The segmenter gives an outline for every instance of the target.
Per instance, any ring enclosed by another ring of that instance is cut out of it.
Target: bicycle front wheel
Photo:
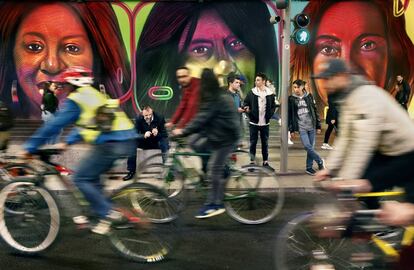
[[[230,216],[239,222],[246,224],[260,224],[265,223],[273,219],[280,211],[283,205],[284,199],[284,193],[274,173],[262,167],[252,165],[243,168],[239,170],[233,171],[226,185],[224,203],[227,211]]]
[[[131,260],[139,262],[146,262],[150,263],[160,261],[166,258],[172,251],[177,239],[180,238],[178,234],[179,230],[178,221],[174,221],[167,223],[154,223],[152,217],[153,213],[149,211],[141,210],[131,204],[131,196],[139,198],[150,198],[152,202],[157,202],[157,208],[161,211],[168,203],[168,196],[161,190],[151,185],[143,183],[133,183],[123,188],[112,196],[112,200],[116,207],[120,208],[129,215],[129,220],[135,220],[128,226],[120,228],[114,227],[109,235],[110,240],[114,248],[124,257]],[[155,211],[155,205],[150,210]]]
[[[14,252],[25,255],[32,255],[41,253],[47,250],[54,244],[59,232],[60,226],[60,214],[58,206],[54,197],[50,191],[44,187],[38,186],[31,182],[14,181],[7,184],[0,193],[0,235],[5,245]]]
[[[360,269],[387,269],[384,257],[379,250],[374,248],[369,240],[360,241],[356,241],[352,239],[346,238],[318,237],[315,226],[311,224],[312,213],[308,212],[300,215],[288,222],[280,232],[276,240],[275,257],[276,270],[306,270],[321,264],[328,265],[333,269],[337,270]],[[361,260],[360,255],[370,259],[365,261]]]
[[[153,222],[163,223],[172,221],[177,217],[177,213],[181,212],[184,208],[186,203],[185,180],[184,175],[179,171],[173,168],[175,167],[162,164],[151,164],[143,168],[137,177],[138,183],[147,183],[156,186],[165,192],[168,197],[168,200],[159,201],[159,198],[142,194],[139,197],[135,196],[130,196],[134,206],[146,212],[151,217]]]

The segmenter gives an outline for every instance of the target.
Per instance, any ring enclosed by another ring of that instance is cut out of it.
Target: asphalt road
[[[325,198],[321,194],[309,193],[288,193],[283,210],[274,220],[266,224],[253,226],[240,224],[233,220],[225,214],[205,220],[198,220],[193,217],[202,202],[201,198],[192,198],[181,218],[181,233],[177,236],[179,243],[171,257],[165,261],[153,264],[141,264],[125,260],[112,250],[107,238],[91,234],[86,231],[78,230],[67,218],[63,228],[60,239],[56,246],[45,255],[37,257],[26,257],[11,255],[2,245],[0,253],[0,270],[28,269],[32,270],[65,269],[86,269],[90,270],[101,269],[135,269],[156,270],[161,269],[176,270],[248,270],[252,269],[269,270],[275,270],[274,261],[274,252],[275,240],[278,232],[285,222],[300,212],[311,209],[316,201],[321,201]]]

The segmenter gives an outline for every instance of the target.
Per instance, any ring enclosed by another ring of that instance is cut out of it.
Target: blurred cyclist
[[[330,99],[339,106],[341,129],[335,144],[335,150],[331,152],[327,160],[327,169],[320,171],[316,174],[317,182],[334,176],[346,179],[342,181],[332,181],[327,185],[327,189],[338,190],[345,187],[350,188],[357,192],[379,191],[397,186],[404,187],[406,194],[407,203],[389,202],[382,204],[379,217],[382,222],[389,225],[405,225],[414,224],[414,165],[414,124],[402,107],[384,90],[368,82],[361,76],[351,74],[350,70],[341,59],[332,59],[320,64],[318,73],[313,78],[324,80]],[[398,269],[412,269],[412,261],[414,250],[414,245],[402,250]],[[368,207],[379,207],[378,202],[374,201],[367,201]]]
[[[414,125],[412,121],[399,104],[385,91],[367,81],[361,76],[351,74],[349,67],[341,59],[332,59],[322,63],[318,68],[321,72],[313,77],[323,80],[328,90],[329,98],[339,105],[341,124],[341,131],[335,144],[335,150],[330,153],[327,162],[327,169],[321,171],[316,174],[316,180],[323,180],[333,176],[347,179],[346,182],[334,181],[328,186],[333,189],[339,188],[343,184],[355,186],[356,190],[362,192],[383,190],[398,186],[404,187],[406,191],[406,197],[409,202],[414,202],[414,182],[412,178],[414,174]]]
[[[192,134],[196,135],[191,140],[193,149],[197,151],[204,149],[208,149],[212,152],[208,162],[208,176],[212,183],[206,203],[195,217],[198,218],[207,218],[224,213],[225,209],[223,204],[225,183],[227,179],[224,175],[226,162],[231,153],[236,147],[240,134],[240,122],[238,114],[234,107],[234,102],[231,96],[220,88],[219,83],[217,78],[211,69],[203,69],[201,77],[201,90],[200,109],[191,122],[183,129],[177,129],[173,130],[173,135],[178,136],[188,136]],[[197,137],[197,143],[193,140]]]
[[[61,77],[56,79],[58,84],[70,84],[64,86],[70,88],[70,93],[64,102],[62,108],[50,122],[46,122],[26,143],[24,147],[28,154],[32,154],[50,138],[59,133],[63,127],[73,124],[77,126],[67,138],[67,145],[82,140],[93,145],[92,148],[80,163],[73,179],[78,188],[89,202],[93,211],[100,219],[97,225],[91,229],[94,233],[105,234],[109,231],[111,224],[127,222],[126,218],[119,212],[112,208],[110,201],[104,196],[99,176],[109,170],[117,159],[131,155],[135,150],[135,141],[137,136],[132,123],[123,111],[118,108],[112,112],[108,122],[99,127],[97,115],[98,111],[109,110],[111,101],[113,107],[119,107],[115,100],[110,100],[96,89],[92,87],[93,81],[92,71],[83,67],[70,67],[63,72]]]

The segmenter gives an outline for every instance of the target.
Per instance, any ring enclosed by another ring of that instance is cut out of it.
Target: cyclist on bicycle
[[[209,193],[205,206],[201,209],[195,218],[206,218],[224,213],[225,209],[223,204],[225,181],[224,173],[226,160],[228,160],[231,153],[236,147],[240,134],[240,125],[238,113],[234,109],[234,103],[230,95],[221,89],[217,78],[211,69],[204,69],[201,76],[201,91],[200,110],[189,124],[183,129],[177,129],[173,130],[173,135],[178,136],[187,136],[191,134],[200,134],[200,141],[204,141],[208,146],[199,146],[200,149],[203,148],[211,149],[211,155],[208,164],[208,176],[212,183],[212,188]]]
[[[99,176],[109,170],[117,159],[134,154],[137,135],[133,124],[123,111],[119,110],[114,111],[109,123],[109,129],[104,130],[97,125],[98,119],[96,115],[101,108],[106,108],[111,100],[92,86],[94,80],[91,70],[83,67],[70,67],[63,71],[57,83],[64,84],[71,89],[69,94],[62,107],[53,120],[44,124],[24,145],[27,155],[34,154],[39,147],[44,144],[66,126],[73,124],[77,126],[68,137],[66,143],[70,145],[81,140],[91,144],[92,148],[80,163],[73,177],[74,182],[90,204],[93,211],[100,219],[97,225],[92,228],[93,233],[105,234],[109,231],[111,224],[129,222],[120,212],[113,209],[109,199],[104,196]]]
[[[335,144],[335,150],[330,153],[327,160],[327,168],[317,173],[315,179],[319,181],[332,177],[338,177],[346,180],[329,182],[327,189],[336,190],[345,186],[352,187],[357,192],[381,191],[396,186],[405,188],[407,201],[414,204],[414,182],[412,178],[414,174],[414,124],[408,115],[396,101],[387,92],[367,81],[363,76],[352,74],[350,68],[341,59],[330,59],[320,64],[316,69],[320,71],[313,78],[321,80],[328,93],[330,99],[338,105],[340,113],[340,132]],[[368,207],[379,207],[378,203],[374,201],[368,201]]]

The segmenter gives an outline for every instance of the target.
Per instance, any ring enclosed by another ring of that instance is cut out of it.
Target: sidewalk
[[[305,171],[306,153],[300,141],[294,140],[294,145],[289,146],[288,161],[288,172],[285,174],[280,174],[278,173],[280,165],[280,148],[274,146],[269,149],[270,154],[269,157],[271,166],[275,168],[282,187],[289,191],[307,192],[313,190],[312,180],[312,176],[307,175]],[[83,155],[88,152],[89,145],[73,145],[63,154],[65,155],[55,157],[55,161],[71,169],[76,169],[76,164],[81,160]],[[119,187],[125,183],[122,178],[126,173],[126,160],[122,160],[114,166],[109,176],[111,180],[110,181],[106,181],[110,189]],[[9,147],[8,153],[17,153],[23,149],[21,143],[15,144],[12,142]],[[60,190],[64,188],[59,185],[56,180],[51,179],[47,186],[53,190]],[[315,148],[324,159],[330,151],[320,149],[320,141],[318,138]],[[261,157],[260,144],[258,144],[257,150],[257,155],[259,162]],[[139,151],[138,156],[138,162],[145,158]],[[143,154],[146,156],[153,154],[155,150]]]

